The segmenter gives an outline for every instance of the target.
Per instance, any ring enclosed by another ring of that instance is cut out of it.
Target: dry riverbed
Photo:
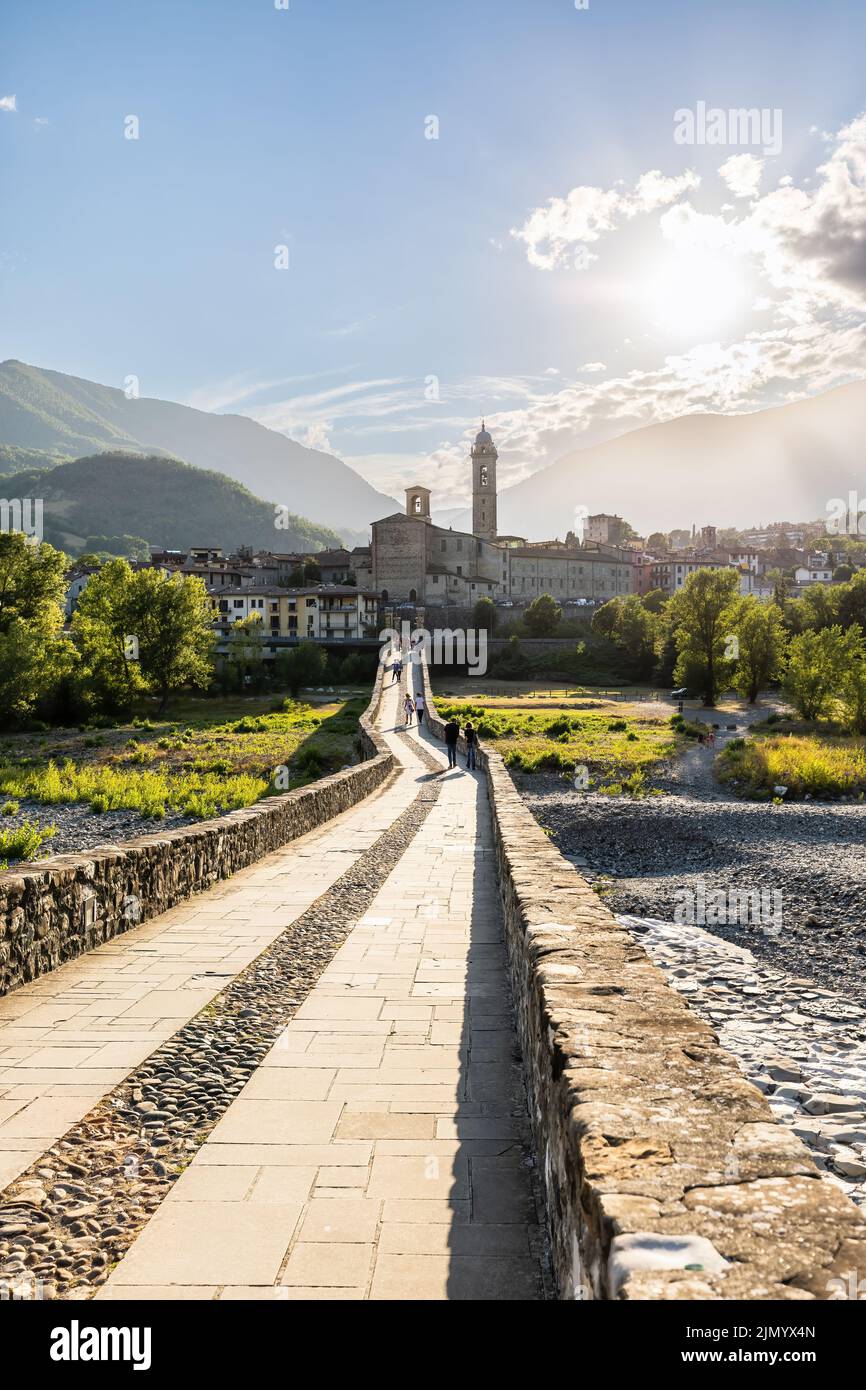
[[[650,798],[609,797],[577,792],[559,776],[537,775],[517,778],[527,804],[561,850],[597,888],[613,911],[674,923],[689,903],[711,902],[710,894],[764,891],[773,907],[772,920],[747,923],[696,922],[709,932],[753,951],[755,956],[787,974],[803,977],[866,1003],[866,813],[861,805],[812,802],[778,806],[685,790]]]

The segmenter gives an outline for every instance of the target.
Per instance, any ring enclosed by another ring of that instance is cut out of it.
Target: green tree
[[[226,659],[231,685],[238,690],[250,689],[255,692],[261,691],[265,683],[262,617],[259,612],[234,622],[228,636]]]
[[[667,601],[667,595],[663,589],[658,588],[649,591],[641,600],[644,607],[648,612],[658,615],[662,612]]]
[[[553,635],[560,621],[562,613],[561,607],[551,595],[545,593],[540,595],[529,605],[524,616],[524,621],[527,632],[530,637],[539,638]]]
[[[117,713],[129,709],[136,696],[144,690],[144,682],[140,667],[128,638],[134,636],[131,622],[133,571],[124,559],[114,559],[106,562],[97,573],[91,576],[78,601],[72,623],[72,630],[81,658],[81,684],[85,701],[100,712]]]
[[[682,588],[669,600],[668,611],[675,628],[678,656],[675,678],[679,683],[700,685],[704,706],[714,707],[723,684],[732,668],[731,658],[727,656],[728,642],[732,629],[732,607],[738,587],[738,576],[734,570],[701,569],[689,575]]]
[[[613,598],[597,609],[592,618],[591,625],[592,632],[598,636],[612,640],[619,616],[622,600],[618,598]]]
[[[653,615],[646,610],[640,598],[635,594],[610,601],[597,611],[591,624],[594,634],[611,639],[622,654],[628,676],[632,679],[639,680],[648,678],[652,672],[655,656],[657,622]]]
[[[784,661],[786,637],[781,609],[774,603],[763,603],[754,596],[747,596],[736,603],[733,612],[733,631],[738,643],[737,662],[734,682],[737,692],[753,704],[762,689],[780,675]]]
[[[787,597],[789,585],[789,581],[780,568],[771,568],[766,575],[767,580],[773,584],[773,600],[780,608],[784,608],[785,601]]]
[[[795,631],[820,631],[833,625],[839,621],[839,609],[840,589],[822,584],[813,584],[806,589],[801,599],[788,601],[785,606],[786,616],[790,627]]]
[[[497,612],[493,599],[487,596],[481,596],[474,606],[472,617],[472,625],[477,630],[485,630],[489,636],[493,635],[496,625]]]
[[[858,626],[849,630],[849,634],[860,634],[861,638],[859,654],[847,663],[842,682],[842,698],[848,722],[854,733],[861,735],[866,734],[866,646],[862,641],[862,633]]]
[[[74,661],[74,651],[63,635],[66,556],[46,543],[32,545],[21,532],[0,533],[0,724],[6,725],[30,716],[40,698],[47,696],[68,673]]]
[[[172,692],[186,685],[205,688],[212,677],[214,637],[209,599],[202,581],[195,576],[167,575],[151,568],[133,572],[125,559],[109,560],[88,583],[75,614],[73,628],[80,642],[87,678],[98,697],[100,689],[111,698],[119,697],[127,702],[138,692],[144,689],[158,697],[158,711],[163,713]]]
[[[277,662],[277,675],[279,682],[287,687],[293,696],[296,696],[302,687],[314,685],[323,678],[327,662],[326,650],[314,641],[302,641],[297,648],[282,653]]]
[[[844,629],[857,624],[866,632],[866,569],[857,573],[850,582],[839,587],[836,591],[838,595],[838,621]]]
[[[843,696],[849,667],[863,656],[862,632],[858,626],[845,631],[837,624],[820,632],[805,631],[791,639],[783,682],[783,692],[803,719],[813,721],[832,714],[836,699]]]

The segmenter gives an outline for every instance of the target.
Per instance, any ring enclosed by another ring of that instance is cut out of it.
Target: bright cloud
[[[511,236],[525,244],[528,262],[543,270],[566,265],[584,270],[598,258],[587,246],[613,230],[621,222],[671,205],[685,193],[699,187],[699,176],[690,171],[675,177],[667,177],[656,169],[641,175],[632,191],[584,186],[575,187],[564,198],[552,197],[545,206],[534,209],[521,228],[512,230]]]
[[[17,99],[15,95],[0,96],[0,111],[14,112],[17,111]]]
[[[763,160],[751,154],[745,153],[731,156],[720,168],[719,172],[731,193],[740,198],[750,198],[756,196],[760,184],[764,166]]]

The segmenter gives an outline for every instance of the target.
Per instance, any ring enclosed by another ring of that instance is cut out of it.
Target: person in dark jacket
[[[448,768],[457,767],[457,744],[459,736],[459,725],[453,718],[446,723],[444,731],[445,742],[448,755]]]
[[[468,722],[464,729],[464,735],[467,751],[467,770],[475,770],[476,766],[476,751],[478,743],[477,733],[471,722]]]

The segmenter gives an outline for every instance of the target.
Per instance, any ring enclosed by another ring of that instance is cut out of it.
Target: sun
[[[645,280],[645,304],[648,315],[656,329],[679,337],[701,340],[717,335],[741,320],[748,307],[750,293],[741,270],[729,256],[703,249],[680,249],[670,252],[654,266]]]

